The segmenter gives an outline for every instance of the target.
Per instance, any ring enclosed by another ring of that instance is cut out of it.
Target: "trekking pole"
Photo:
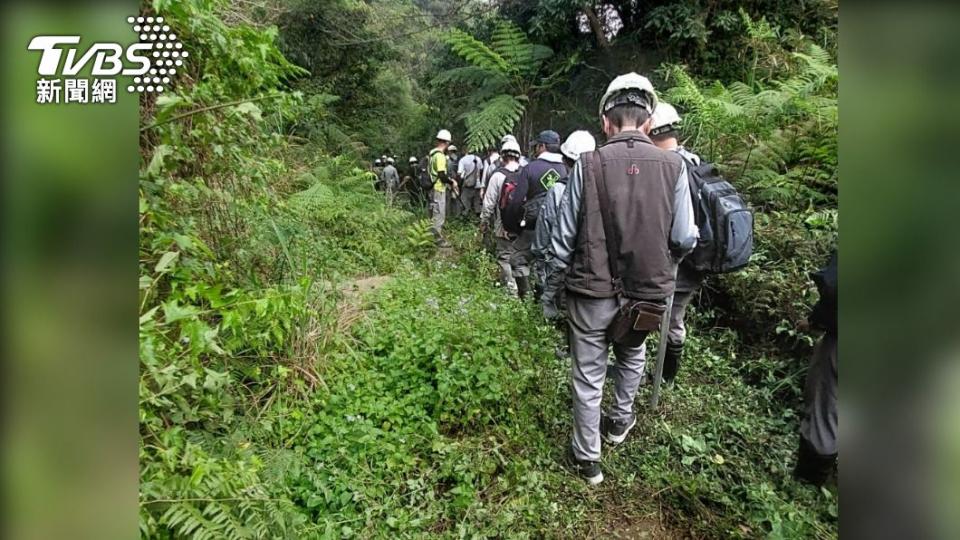
[[[462,194],[461,190],[458,187],[453,189],[454,197],[459,204],[460,208],[463,213],[468,213],[465,205],[462,201],[461,193]]]
[[[662,380],[662,374],[667,346],[668,333],[673,303],[674,293],[671,293],[667,300],[666,309],[662,317],[660,328],[660,339],[658,345],[657,356],[654,373],[653,388],[650,403],[651,410],[656,410],[658,406],[660,388]]]

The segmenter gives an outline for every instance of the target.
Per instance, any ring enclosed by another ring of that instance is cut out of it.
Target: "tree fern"
[[[489,74],[500,74],[505,75],[513,71],[505,58],[469,34],[458,29],[453,29],[447,34],[446,41],[454,52],[466,60],[472,65],[482,69]]]
[[[468,135],[467,142],[471,148],[480,148],[495,145],[503,134],[512,132],[516,124],[523,115],[525,108],[523,101],[526,98],[501,94],[484,103],[478,110],[468,113],[465,118]]]
[[[553,51],[547,47],[531,43],[524,32],[511,21],[503,21],[496,26],[492,38],[492,48],[508,63],[510,71],[525,75],[536,73],[542,65],[544,61],[553,55]]]
[[[460,83],[476,87],[487,85],[501,86],[509,82],[507,76],[498,72],[492,72],[479,66],[469,65],[445,70],[433,79],[433,84],[440,85],[450,83]]]
[[[512,132],[526,112],[526,104],[539,87],[556,83],[560,78],[551,76],[544,78],[540,76],[546,60],[554,54],[550,48],[532,43],[524,32],[511,21],[501,21],[495,28],[489,46],[460,30],[451,30],[445,39],[453,51],[469,64],[466,66],[447,71],[434,79],[434,84],[461,83],[470,85],[473,89],[468,100],[468,110],[461,116],[467,128],[467,145],[472,148],[479,148],[495,144],[504,134]],[[561,64],[561,73],[570,67],[572,61]]]

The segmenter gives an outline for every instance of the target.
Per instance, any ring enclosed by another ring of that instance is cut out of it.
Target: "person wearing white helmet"
[[[505,142],[510,141],[516,143],[519,148],[519,143],[514,135],[508,133],[502,137],[500,142],[502,146]],[[521,154],[519,159],[519,163],[521,167],[525,167],[528,163],[528,159],[523,153],[521,148]]]
[[[662,376],[664,383],[671,386],[677,375],[680,365],[687,331],[684,322],[686,308],[701,286],[706,276],[692,268],[691,264],[684,264],[685,258],[678,267],[676,287],[673,300],[668,332],[668,338]],[[683,157],[689,169],[701,165],[701,157],[679,145],[679,134],[681,119],[676,109],[668,103],[660,102],[654,111],[650,133],[651,140],[660,149],[675,152]]]
[[[387,157],[385,166],[382,173],[383,184],[387,197],[388,204],[393,205],[400,180],[398,172],[395,166],[395,160],[391,157]]]
[[[563,273],[559,272],[550,276],[549,282],[546,270],[547,263],[550,253],[552,232],[556,225],[561,202],[569,176],[564,174],[549,190],[543,201],[537,222],[532,249],[539,281],[544,285],[540,300],[544,315],[548,320],[560,317],[560,310],[564,304],[562,290]],[[589,132],[581,130],[571,133],[560,147],[560,153],[568,171],[572,170],[581,153],[595,151],[596,141]]]
[[[504,229],[500,215],[499,206],[502,189],[505,183],[518,181],[520,169],[519,159],[521,149],[515,140],[508,140],[502,144],[500,152],[502,164],[491,176],[485,191],[480,219],[481,234],[486,233],[492,220],[497,263],[500,268],[500,282],[512,297],[518,297],[517,277],[529,275],[529,268],[524,266],[526,260],[518,256],[514,242],[519,238]]]
[[[375,175],[374,182],[374,187],[377,191],[382,189],[382,179],[383,169],[386,164],[383,158],[376,158],[373,163],[373,174]]]
[[[461,200],[465,210],[471,219],[476,219],[481,210],[482,202],[479,195],[481,187],[481,177],[483,170],[483,163],[480,157],[475,153],[468,149],[467,153],[459,159],[457,166],[457,175],[458,181],[461,185]]]
[[[674,294],[676,262],[694,248],[697,240],[685,163],[678,154],[658,149],[649,138],[650,118],[657,105],[656,92],[648,79],[633,72],[614,78],[599,103],[600,120],[608,141],[593,152],[582,152],[569,178],[552,238],[548,273],[565,272],[572,367],[572,396],[574,416],[571,455],[574,470],[592,486],[604,480],[600,467],[601,439],[613,445],[623,442],[637,421],[632,408],[644,372],[646,336],[655,329],[668,299]],[[616,356],[613,399],[607,414],[602,414],[601,403],[610,345]]]
[[[442,229],[446,216],[446,191],[448,185],[456,191],[457,185],[456,180],[448,174],[448,165],[446,151],[452,141],[452,137],[449,131],[441,128],[436,135],[436,146],[430,151],[428,169],[430,178],[433,182],[433,190],[431,196],[431,213],[433,224],[432,229],[438,244],[442,247],[449,247],[449,243],[442,237]]]
[[[401,181],[397,191],[401,193],[406,191],[409,203],[418,204],[418,182],[416,181],[417,175],[417,158],[411,156],[403,165],[401,176]]]

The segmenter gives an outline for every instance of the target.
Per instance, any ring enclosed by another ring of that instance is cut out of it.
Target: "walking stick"
[[[662,374],[667,346],[668,333],[673,304],[675,289],[667,299],[666,308],[662,317],[660,328],[660,339],[658,345],[657,356],[654,373],[653,388],[650,400],[650,408],[655,411],[658,406],[660,388],[662,380]],[[675,269],[674,274],[675,282],[677,273]]]
[[[453,189],[454,199],[459,203],[462,213],[469,214],[464,203],[462,202],[461,191],[458,186]]]

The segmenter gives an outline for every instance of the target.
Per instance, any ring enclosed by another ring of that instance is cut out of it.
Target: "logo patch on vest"
[[[549,190],[561,177],[557,171],[553,169],[550,169],[542,175],[540,179],[541,184],[545,190]]]
[[[627,170],[627,175],[631,175],[630,176],[639,174],[640,170],[636,164],[631,164],[631,165]]]

